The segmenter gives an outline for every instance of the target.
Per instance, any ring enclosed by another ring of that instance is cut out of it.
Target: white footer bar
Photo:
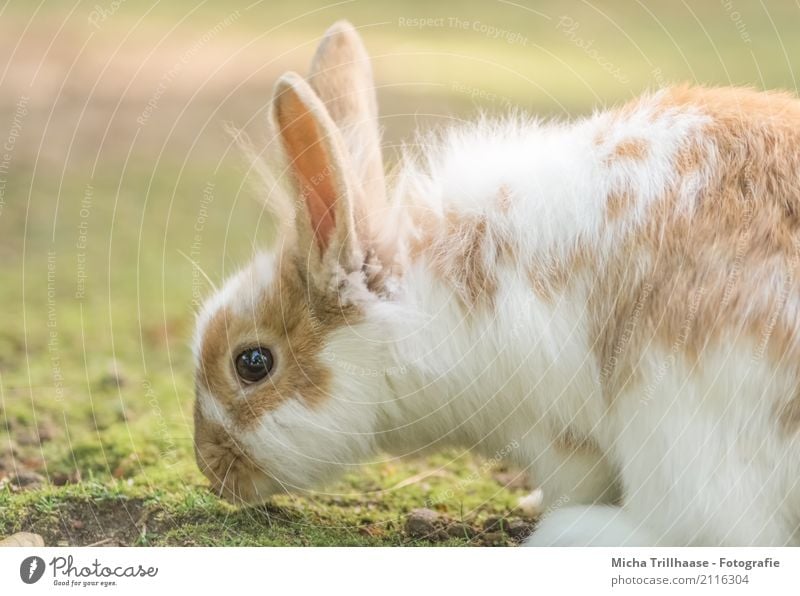
[[[683,549],[648,549],[572,548],[554,549],[494,548],[21,548],[0,548],[0,594],[142,594],[151,591],[156,594],[188,589],[231,596],[310,594],[314,593],[358,595],[427,594],[525,594],[548,595],[567,590],[591,590],[587,594],[770,594],[800,594],[800,549],[725,548]]]

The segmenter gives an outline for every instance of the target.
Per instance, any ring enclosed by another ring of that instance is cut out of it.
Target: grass
[[[117,181],[98,175],[91,180],[92,194],[86,248],[75,249],[82,218],[80,210],[63,206],[52,241],[53,216],[41,207],[53,208],[48,181],[35,182],[30,171],[14,181],[31,193],[31,215],[8,210],[6,218],[23,215],[12,227],[27,228],[25,260],[0,273],[7,301],[17,308],[0,313],[0,467],[0,535],[26,530],[43,534],[47,544],[204,545],[379,545],[433,543],[404,534],[405,514],[433,499],[441,513],[479,528],[488,517],[507,514],[523,491],[507,491],[490,477],[479,477],[479,462],[456,451],[422,460],[374,465],[312,496],[275,498],[267,507],[238,509],[214,497],[196,468],[191,443],[192,365],[188,348],[192,325],[193,268],[177,251],[189,254],[197,218],[184,197],[200,196],[210,179],[217,197],[237,196],[241,182],[240,165],[233,159],[214,174],[190,168],[176,181],[174,165],[160,165],[155,173],[131,164],[125,173],[124,190],[114,191]],[[259,203],[247,198],[238,212],[215,198],[203,230],[202,255],[218,247],[227,226],[246,239],[257,237]],[[64,181],[61,197],[84,197],[86,183],[78,177]],[[244,261],[252,246],[233,246],[219,266]],[[15,478],[19,472],[38,474],[33,487],[16,488]],[[87,274],[82,298],[77,297],[78,252]],[[396,487],[425,471],[434,475],[409,486]],[[153,196],[152,214],[132,197]],[[436,544],[467,544],[477,539],[435,539]],[[171,196],[184,203],[173,208],[154,199]],[[53,276],[48,277],[50,259],[55,262]]]
[[[0,14],[0,74],[0,141],[18,132],[0,173],[0,409],[0,536],[22,530],[40,532],[49,544],[223,545],[383,545],[433,543],[403,531],[408,511],[432,503],[446,517],[479,529],[493,516],[508,516],[523,489],[506,487],[496,471],[458,449],[423,459],[374,464],[313,495],[279,497],[265,507],[236,509],[212,496],[194,464],[191,442],[192,364],[188,349],[195,303],[209,290],[183,255],[189,255],[216,281],[243,263],[272,229],[222,126],[229,119],[258,139],[273,80],[285,69],[304,70],[316,39],[331,21],[345,16],[361,26],[374,57],[389,160],[413,128],[445,124],[481,111],[502,112],[512,104],[546,116],[565,117],[624,100],[668,80],[794,88],[800,39],[792,29],[800,10],[794,2],[683,5],[649,2],[540,2],[530,11],[509,2],[371,3],[361,0],[326,7],[310,2],[154,2],[129,0],[95,26],[89,20],[98,3],[55,0],[34,15],[35,3],[7,3]],[[512,44],[474,29],[478,22],[525,37]],[[485,534],[434,538],[437,544],[485,544]],[[447,26],[413,27],[399,19],[442,18]],[[505,537],[492,536],[494,543],[511,543]],[[450,25],[453,16],[467,27]]]

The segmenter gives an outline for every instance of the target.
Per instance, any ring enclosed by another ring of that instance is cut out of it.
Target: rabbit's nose
[[[231,449],[228,445],[213,443],[199,443],[197,445],[197,460],[199,468],[210,482],[211,486],[211,491],[219,497],[235,504],[252,504],[261,502],[278,491],[279,485],[260,469],[239,449]]]
[[[251,466],[242,466],[237,462],[233,464],[235,471],[231,472],[223,482],[219,483],[215,492],[226,500],[237,505],[261,503],[278,491],[279,486],[270,477],[261,471]]]
[[[280,483],[271,478],[244,450],[225,428],[196,414],[195,421],[195,453],[198,467],[210,482],[212,491],[218,496],[236,504],[261,502],[274,493],[281,491]]]
[[[249,502],[252,498],[249,480],[249,473],[246,465],[237,454],[231,451],[217,446],[213,447],[209,445],[207,449],[199,448],[197,454],[198,466],[210,483],[210,490],[217,496],[233,503]]]

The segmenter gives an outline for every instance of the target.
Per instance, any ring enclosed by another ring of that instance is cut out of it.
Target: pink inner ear
[[[338,198],[338,188],[336,182],[337,171],[324,137],[324,133],[312,109],[305,103],[294,89],[288,88],[276,99],[276,113],[285,149],[305,203],[313,235],[322,254],[330,244],[335,228],[335,205]]]
[[[321,253],[327,249],[335,228],[335,211],[333,203],[335,199],[330,203],[323,199],[314,188],[307,184],[303,186],[303,193],[313,232]]]

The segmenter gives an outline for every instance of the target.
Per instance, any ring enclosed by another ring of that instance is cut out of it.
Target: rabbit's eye
[[[274,359],[270,349],[263,347],[254,347],[246,350],[240,353],[235,359],[235,366],[238,376],[244,381],[248,383],[253,383],[263,380],[271,371],[274,364]]]

